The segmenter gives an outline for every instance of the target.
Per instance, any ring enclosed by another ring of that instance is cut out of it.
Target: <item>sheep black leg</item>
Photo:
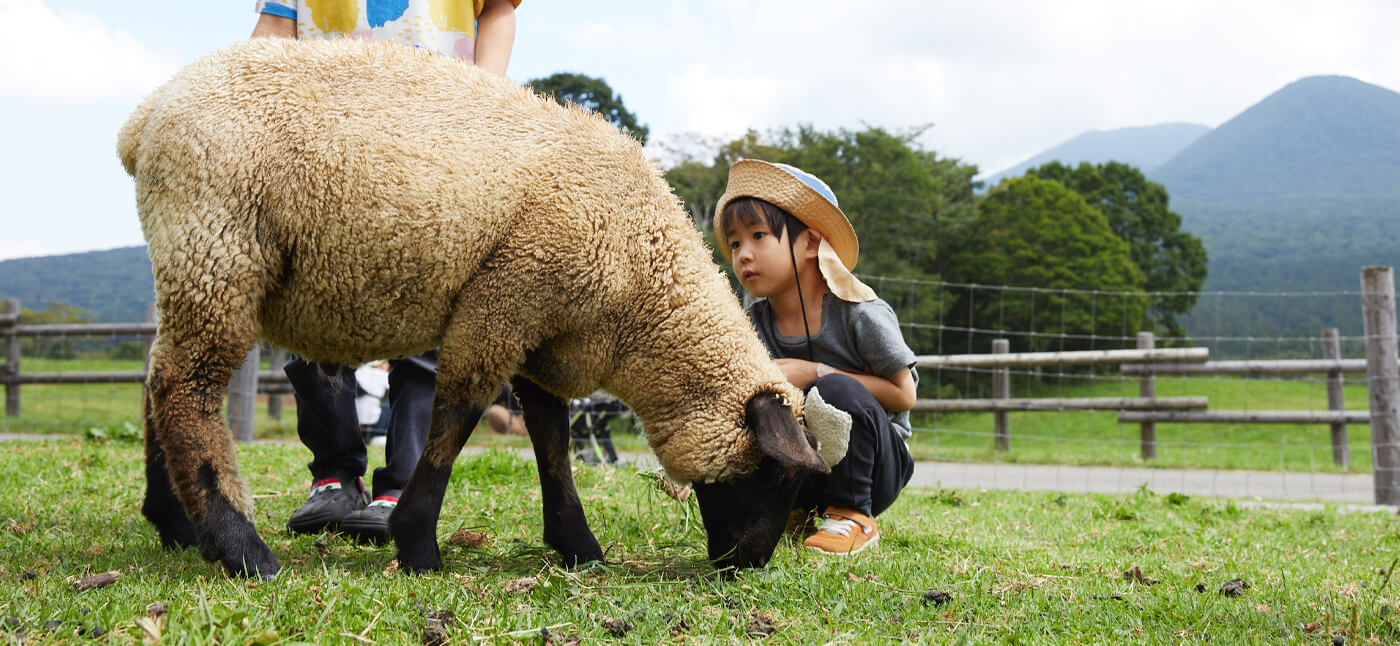
[[[235,345],[218,349],[201,344],[202,352],[194,353],[158,342],[148,386],[155,433],[154,444],[164,450],[166,478],[178,496],[193,527],[196,545],[204,558],[220,562],[231,576],[271,578],[279,571],[278,561],[257,533],[252,520],[252,504],[237,469],[232,442],[219,410],[233,367],[242,360],[242,350]],[[159,509],[161,488],[158,478],[148,486],[148,501],[152,487],[156,492],[155,509]],[[148,463],[148,484],[154,471]]]
[[[446,403],[439,381],[439,393],[435,396],[428,439],[418,463],[389,519],[390,532],[397,547],[397,559],[401,570],[410,573],[424,573],[441,570],[442,563],[436,536],[437,523],[453,464],[485,410],[485,404]]]
[[[163,549],[170,550],[194,546],[197,540],[195,529],[174,490],[166,466],[166,454],[159,441],[151,406],[150,388],[143,388],[143,405],[145,424],[145,452],[147,487],[145,499],[142,506],[142,514],[156,527]]]
[[[511,381],[514,392],[524,411],[525,424],[534,448],[541,485],[545,543],[559,552],[569,567],[603,559],[602,551],[586,520],[572,476],[569,448],[570,439],[567,403],[526,379],[517,376]]]

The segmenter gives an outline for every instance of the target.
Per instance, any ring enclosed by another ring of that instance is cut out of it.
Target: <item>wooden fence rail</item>
[[[155,307],[147,307],[147,322],[125,323],[19,324],[21,305],[17,299],[4,299],[0,307],[0,337],[5,343],[5,361],[0,367],[0,381],[6,388],[6,416],[16,417],[21,414],[20,386],[34,384],[139,383],[145,382],[146,371],[106,372],[28,373],[21,372],[21,340],[28,338],[68,338],[128,336],[145,336],[146,368],[149,369],[149,350],[158,326]],[[244,393],[268,394],[269,417],[280,420],[282,395],[291,392],[290,385],[284,373],[278,369],[264,371],[253,368],[255,375],[245,376],[249,363],[238,371],[242,378],[230,384],[230,418],[235,437],[244,440],[252,439],[254,398]],[[274,369],[279,365],[278,360],[285,361],[285,352],[273,351]],[[250,354],[251,365],[256,366],[257,347]]]

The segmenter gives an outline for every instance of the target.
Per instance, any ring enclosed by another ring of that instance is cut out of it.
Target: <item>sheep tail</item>
[[[152,110],[152,103],[148,100],[142,102],[133,112],[118,133],[117,151],[125,171],[134,178],[135,174],[138,146]]]

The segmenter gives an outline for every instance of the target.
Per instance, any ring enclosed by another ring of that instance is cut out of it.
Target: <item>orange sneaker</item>
[[[878,542],[879,532],[874,519],[852,509],[845,508],[829,507],[824,513],[817,531],[802,543],[807,547],[827,554],[840,555],[855,554]]]

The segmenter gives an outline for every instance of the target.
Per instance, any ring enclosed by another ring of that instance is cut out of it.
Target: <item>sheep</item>
[[[783,532],[798,482],[808,473],[828,471],[800,420],[803,397],[772,362],[679,201],[637,143],[594,114],[561,106],[465,63],[388,42],[256,39],[208,55],[178,73],[143,101],[118,133],[118,155],[135,184],[138,212],[151,257],[160,321],[144,393],[147,490],[142,509],[167,549],[193,546],[234,575],[272,577],[280,566],[253,526],[252,506],[219,411],[221,395],[247,350],[259,337],[318,361],[351,364],[442,347],[427,448],[389,521],[400,568],[413,573],[441,570],[436,527],[452,464],[500,384],[510,379],[523,407],[541,478],[545,541],[570,565],[603,559],[586,521],[570,473],[566,401],[603,388],[620,397],[642,418],[650,447],[673,480],[694,482],[712,559],[719,568],[765,566]]]

